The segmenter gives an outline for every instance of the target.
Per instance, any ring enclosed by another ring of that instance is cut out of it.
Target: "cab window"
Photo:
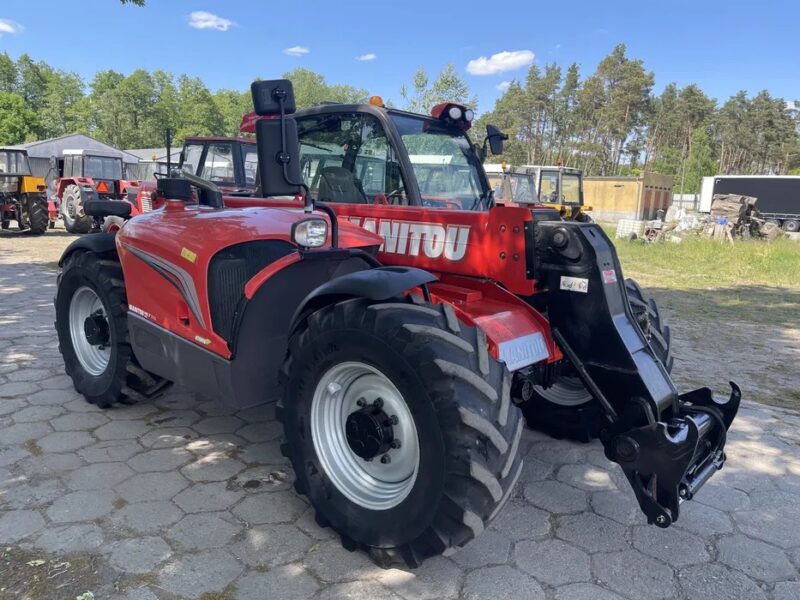
[[[355,203],[404,204],[408,202],[401,176],[399,162],[379,121],[371,115],[360,113],[311,115],[297,120],[301,156],[300,161],[301,173],[314,198],[326,202]]]
[[[540,183],[539,198],[541,202],[559,202],[558,181],[558,171],[542,171]]]
[[[247,145],[242,146],[243,161],[245,181],[246,185],[256,185],[256,179],[258,164],[257,150],[255,146]]]
[[[214,183],[235,184],[235,177],[234,164],[232,156],[232,146],[229,144],[210,144],[208,148],[201,172],[199,176]]]
[[[193,175],[197,175],[200,162],[203,150],[203,146],[199,144],[190,144],[185,147],[183,155],[182,170]]]
[[[580,204],[580,178],[578,175],[566,174],[562,174],[562,198],[565,203],[574,204]]]

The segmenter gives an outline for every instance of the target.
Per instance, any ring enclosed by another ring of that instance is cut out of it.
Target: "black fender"
[[[422,269],[412,267],[386,266],[365,269],[337,277],[319,286],[309,293],[298,307],[292,319],[289,331],[294,332],[297,326],[310,314],[327,305],[345,298],[360,297],[375,301],[383,301],[400,295],[412,289],[437,281],[438,277]]]
[[[94,253],[101,254],[116,251],[115,238],[115,234],[109,233],[101,232],[82,236],[71,243],[65,250],[59,260],[58,265],[61,267],[69,255],[78,250],[87,250]]]

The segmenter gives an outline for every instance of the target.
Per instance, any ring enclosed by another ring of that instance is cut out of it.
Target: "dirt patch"
[[[13,547],[7,547],[0,550],[0,600],[52,600],[56,598],[74,598],[88,591],[95,591],[109,579],[110,569],[98,555],[80,553],[59,557],[47,556]]]
[[[79,236],[68,233],[58,224],[55,229],[49,230],[42,236],[33,236],[16,233],[12,231],[6,231],[0,232],[0,255],[9,258],[13,257],[12,262],[23,263],[23,262],[36,263],[53,269],[57,269],[58,260],[66,247]]]

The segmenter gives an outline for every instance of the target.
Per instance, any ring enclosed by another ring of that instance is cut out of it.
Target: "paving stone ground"
[[[598,444],[574,444],[527,431],[523,443],[527,465],[512,500],[496,523],[474,543],[453,556],[434,558],[415,571],[378,569],[363,554],[346,552],[330,530],[317,527],[307,502],[292,491],[293,472],[279,454],[281,435],[271,404],[239,412],[176,389],[150,404],[99,410],[78,397],[64,373],[53,329],[54,271],[0,256],[0,554],[0,599],[13,577],[9,560],[18,552],[61,579],[80,565],[90,564],[85,580],[78,578],[65,589],[76,589],[85,581],[98,600],[207,598],[238,599],[336,598],[601,600],[722,599],[798,600],[800,592],[800,416],[754,403],[745,403],[729,438],[729,463],[683,512],[675,528],[664,530],[647,527],[620,472],[604,459]],[[38,588],[33,598],[62,598],[59,589]],[[724,378],[722,373],[710,372],[708,381]]]

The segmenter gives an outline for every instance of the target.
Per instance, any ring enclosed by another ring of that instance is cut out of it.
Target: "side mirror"
[[[300,155],[296,121],[287,115],[295,112],[295,102],[293,86],[290,80],[278,80],[256,81],[250,86],[256,115],[276,118],[259,119],[256,123],[256,130],[261,193],[264,197],[281,196],[293,196],[299,194],[302,186],[299,164]],[[306,189],[306,202],[308,207],[311,200]]]
[[[292,114],[296,111],[295,99],[292,82],[287,79],[277,80],[257,81],[252,83],[251,90],[255,112],[260,116],[272,116]]]
[[[296,121],[290,117],[286,117],[280,120],[272,119],[261,119],[256,124],[256,130],[261,193],[262,197],[287,196],[294,196],[300,194],[301,184],[299,145]],[[308,202],[310,196],[306,194]]]
[[[498,127],[491,125],[487,125],[487,139],[491,153],[494,155],[498,155],[503,153],[504,141],[508,139],[508,135],[504,134]]]

